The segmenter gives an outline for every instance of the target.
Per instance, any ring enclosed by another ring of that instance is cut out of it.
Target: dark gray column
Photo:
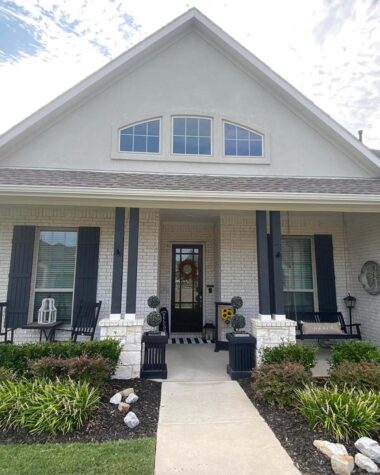
[[[260,315],[270,315],[270,297],[269,274],[268,249],[267,230],[267,224],[266,211],[256,211],[256,226],[257,248],[258,281],[259,299],[259,311]]]
[[[272,258],[273,270],[272,279],[273,297],[272,307],[276,315],[284,315],[284,302],[283,279],[282,261],[281,244],[281,216],[279,211],[270,211],[270,216],[271,249],[270,250]]]
[[[136,302],[137,280],[138,249],[139,221],[139,208],[130,208],[129,225],[128,254],[127,290],[126,314],[136,314]]]
[[[124,255],[124,240],[125,218],[125,208],[115,208],[115,221],[114,244],[113,270],[112,281],[111,313],[112,314],[121,314],[122,290],[123,269]]]

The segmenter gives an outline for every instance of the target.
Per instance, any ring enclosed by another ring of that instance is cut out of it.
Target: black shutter
[[[35,226],[14,226],[9,277],[7,299],[7,328],[19,328],[27,324],[28,318],[31,283],[35,234]]]
[[[317,278],[319,310],[321,312],[337,312],[337,307],[334,266],[333,246],[332,235],[314,235],[315,247],[316,270]]]
[[[270,302],[270,310],[271,314],[275,314],[276,313],[275,306],[274,285],[274,273],[273,252],[272,254],[273,242],[272,236],[273,235],[269,234],[267,235],[268,241],[268,256],[269,276],[269,280]]]
[[[76,266],[75,286],[74,297],[74,315],[75,317],[81,301],[90,302],[96,302],[98,271],[99,250],[100,228],[96,227],[80,227],[78,233],[77,257]]]

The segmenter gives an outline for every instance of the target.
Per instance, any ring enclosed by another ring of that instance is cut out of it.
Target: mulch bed
[[[54,436],[40,435],[33,435],[25,430],[8,430],[0,433],[0,444],[19,443],[30,444],[51,442],[49,443],[76,442],[99,442],[124,439],[134,439],[144,437],[155,437],[157,430],[161,392],[161,383],[145,380],[135,379],[133,380],[112,380],[105,389],[100,405],[83,427],[67,435],[58,435]],[[135,429],[129,429],[123,421],[124,417],[119,411],[117,405],[109,404],[109,399],[118,391],[133,386],[135,393],[139,396],[139,400],[131,406],[131,411],[133,411],[140,420],[140,424]]]
[[[331,435],[311,429],[307,422],[302,415],[295,411],[292,411],[269,405],[257,400],[251,387],[251,379],[244,379],[239,381],[241,386],[249,398],[267,423],[290,456],[297,467],[303,475],[325,475],[334,474],[331,468],[331,464],[330,460],[318,451],[313,445],[314,439],[321,439],[336,442]],[[348,453],[354,456],[358,452],[352,443],[344,443],[347,449]],[[368,473],[356,467],[352,473],[356,475]]]

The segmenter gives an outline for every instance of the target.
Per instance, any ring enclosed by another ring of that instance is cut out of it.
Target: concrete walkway
[[[163,382],[157,440],[155,475],[187,474],[228,475],[301,475],[269,427],[259,414],[237,382],[231,381],[193,381],[189,382],[179,381]]]

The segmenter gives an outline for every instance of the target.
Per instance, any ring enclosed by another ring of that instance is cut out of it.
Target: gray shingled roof
[[[371,149],[371,150],[374,154],[380,158],[380,150],[375,149]]]
[[[256,176],[225,176],[173,174],[160,174],[84,171],[24,169],[12,168],[0,168],[0,185],[40,185],[63,187],[100,188],[134,190],[158,190],[208,192],[247,192],[320,193],[380,195],[380,178],[303,178]]]

